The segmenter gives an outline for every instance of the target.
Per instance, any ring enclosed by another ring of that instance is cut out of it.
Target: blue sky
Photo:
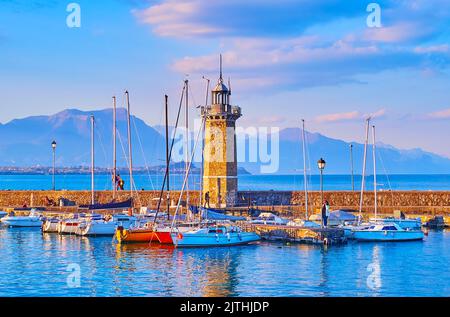
[[[450,2],[443,0],[389,0],[377,1],[381,8],[382,28],[369,28],[366,22],[368,1],[356,0],[161,0],[157,1],[133,0],[88,1],[0,0],[0,80],[1,92],[0,122],[5,123],[14,118],[43,114],[52,114],[67,108],[94,109],[109,107],[112,94],[118,95],[121,104],[124,89],[131,91],[132,112],[151,124],[162,124],[163,95],[167,92],[174,107],[178,101],[183,79],[188,76],[192,86],[192,106],[204,103],[204,75],[215,81],[218,75],[218,54],[223,53],[225,78],[231,77],[233,91],[232,102],[242,106],[244,115],[238,122],[243,125],[291,127],[300,125],[300,119],[305,118],[308,130],[351,141],[362,141],[364,130],[364,116],[374,113],[379,141],[403,148],[418,147],[450,157],[450,139],[442,136],[450,127]],[[66,24],[66,7],[72,1],[81,6],[81,28],[68,28]],[[196,110],[192,107],[192,119]]]

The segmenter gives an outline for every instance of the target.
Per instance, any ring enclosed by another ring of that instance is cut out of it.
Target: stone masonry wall
[[[380,213],[391,213],[395,210],[401,210],[408,213],[429,214],[450,214],[450,191],[387,191],[378,193],[378,209]],[[45,206],[46,197],[55,201],[62,197],[72,200],[79,204],[90,204],[91,195],[90,191],[0,191],[0,206],[4,207],[37,206]],[[260,191],[256,192],[242,191],[238,193],[240,207],[245,207],[252,203],[258,206],[279,206],[275,209],[286,208],[300,212],[304,209],[304,192],[298,191]],[[324,192],[324,198],[328,200],[333,209],[343,208],[358,209],[360,196],[359,192],[336,191]],[[160,191],[139,191],[135,193],[135,206],[145,206],[156,207]],[[320,192],[309,192],[309,200],[310,210],[315,210],[321,207],[321,197]],[[363,211],[370,212],[374,211],[373,192],[366,192],[364,196]],[[97,202],[104,203],[111,201],[113,194],[109,191],[99,191],[95,193]],[[190,191],[190,204],[196,204],[200,194],[196,191]],[[171,202],[174,207],[178,201],[180,192],[171,192]],[[118,193],[117,201],[125,200],[130,196],[128,191]],[[167,205],[163,199],[162,206]],[[182,202],[186,197],[184,193]]]

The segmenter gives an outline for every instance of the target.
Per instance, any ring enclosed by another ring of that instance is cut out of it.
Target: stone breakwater
[[[450,191],[383,191],[378,193],[378,209],[380,213],[388,214],[398,210],[413,214],[450,215]],[[91,197],[90,191],[0,191],[0,207],[33,207],[48,206],[48,200],[58,203],[60,198],[64,198],[80,204],[89,204]],[[238,193],[238,205],[246,209],[249,205],[264,206],[269,209],[304,214],[304,192],[298,191],[242,191]],[[333,209],[359,209],[360,193],[347,191],[328,191],[324,193],[324,198],[328,200]],[[159,191],[138,191],[134,193],[136,207],[143,206],[156,207],[159,196]],[[310,209],[315,211],[321,207],[321,192],[309,192],[309,199]],[[374,209],[374,196],[373,192],[364,193],[363,211],[372,213]],[[110,202],[112,198],[112,191],[97,191],[95,195],[96,201],[100,203]],[[190,205],[198,203],[199,197],[199,191],[190,191],[189,196]],[[126,200],[131,194],[125,190],[117,194],[116,201]],[[179,192],[173,191],[170,196],[171,205],[175,206],[179,198]],[[185,193],[182,198],[183,203],[186,199]],[[165,206],[167,204],[164,200],[161,205]]]

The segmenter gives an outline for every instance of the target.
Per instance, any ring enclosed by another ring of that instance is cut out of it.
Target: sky
[[[123,91],[130,90],[131,111],[151,125],[163,124],[163,94],[168,94],[173,115],[179,101],[183,80],[190,79],[191,118],[198,116],[197,106],[205,102],[206,81],[202,77],[210,78],[213,85],[218,80],[219,54],[223,54],[223,70],[226,81],[230,78],[233,103],[242,107],[243,116],[237,123],[242,126],[289,127],[299,126],[304,118],[307,130],[343,140],[362,142],[364,138],[364,118],[371,115],[376,126],[378,141],[404,149],[419,148],[450,157],[450,138],[446,137],[450,126],[450,2],[446,0],[382,0],[375,2],[380,8],[380,26],[369,25],[367,6],[373,1],[351,0],[138,0],[73,1],[51,0],[0,0],[0,123],[33,115],[48,115],[70,108],[85,110],[111,107],[111,97],[117,94],[120,107],[124,104]],[[80,7],[80,27],[67,27],[68,5],[74,2]]]

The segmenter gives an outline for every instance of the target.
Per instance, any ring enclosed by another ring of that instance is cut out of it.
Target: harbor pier
[[[450,216],[450,191],[379,191],[377,197],[379,214],[391,214],[398,209],[409,215],[425,215],[432,216],[439,215]],[[234,207],[226,209],[237,214],[246,212],[249,208],[253,208],[270,211],[275,211],[283,215],[291,217],[304,217],[305,213],[304,200],[304,192],[300,191],[238,191],[238,204]],[[0,208],[35,207],[44,207],[48,209],[58,209],[62,211],[69,211],[74,209],[69,206],[61,206],[60,202],[62,198],[66,201],[71,201],[76,205],[90,204],[91,198],[91,191],[49,191],[45,190],[39,191],[35,190],[25,191],[9,190],[0,192]],[[359,192],[343,191],[325,191],[324,196],[329,202],[333,210],[339,209],[358,210],[360,197]],[[150,208],[157,208],[160,191],[135,191],[133,195],[135,208],[146,206]],[[318,213],[321,206],[320,192],[309,192],[309,214]],[[365,192],[362,212],[367,213],[374,213],[374,197],[373,192]],[[99,203],[108,203],[112,201],[112,191],[95,191],[95,200]],[[197,205],[199,201],[199,191],[189,191],[189,205]],[[171,206],[175,209],[180,193],[173,190],[170,194]],[[116,201],[122,201],[128,199],[131,194],[127,191],[119,191],[116,196]],[[165,206],[166,195],[164,194],[161,206]],[[182,200],[185,200],[186,194],[184,192]]]

